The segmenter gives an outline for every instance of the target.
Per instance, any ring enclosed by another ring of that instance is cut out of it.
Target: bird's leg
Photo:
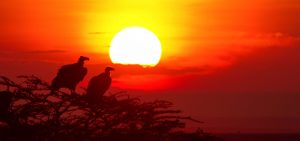
[[[56,90],[52,88],[51,87],[50,92],[49,94],[53,95],[54,94],[58,91]]]
[[[70,89],[71,95],[76,95],[75,89]]]

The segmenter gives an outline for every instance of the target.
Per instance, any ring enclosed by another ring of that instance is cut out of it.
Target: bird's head
[[[83,64],[84,61],[88,61],[89,59],[89,58],[84,56],[80,56],[78,60],[78,62],[82,62]]]
[[[110,73],[110,71],[114,71],[115,69],[111,67],[106,67],[105,69],[105,73]]]

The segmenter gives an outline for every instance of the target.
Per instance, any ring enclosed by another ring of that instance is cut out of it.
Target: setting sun
[[[152,67],[158,64],[159,63],[162,51],[160,42],[156,35],[152,32],[144,28],[140,27],[130,27],[124,29],[116,34],[113,39],[111,43],[110,52],[110,57],[113,63],[122,64],[126,64],[146,66],[152,66]]]
[[[225,140],[246,140],[265,141],[273,139],[285,141],[292,141],[290,134],[296,135],[297,141],[300,141],[300,64],[300,0],[1,0],[0,6],[0,140],[100,140],[108,141],[115,140],[137,140],[184,141],[197,140],[206,141],[205,132],[223,136]],[[162,108],[154,110],[161,105],[167,107],[174,103],[171,109]],[[205,123],[193,123],[194,119]],[[208,140],[214,141],[209,136]]]

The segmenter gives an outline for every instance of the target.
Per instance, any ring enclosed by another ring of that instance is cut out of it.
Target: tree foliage
[[[0,79],[0,83],[2,90],[0,95],[8,94],[12,97],[9,107],[0,112],[0,138],[6,140],[89,140],[112,141],[116,140],[131,141],[214,141],[219,139],[209,134],[205,133],[200,129],[192,133],[188,133],[178,129],[184,129],[186,120],[191,120],[195,122],[200,122],[189,117],[181,115],[181,111],[173,108],[173,104],[169,101],[159,100],[148,102],[144,102],[137,98],[133,98],[124,92],[115,93],[104,97],[96,104],[89,103],[84,94],[71,94],[61,91],[52,91],[48,84],[35,76],[19,76],[21,82],[15,82],[3,76]]]

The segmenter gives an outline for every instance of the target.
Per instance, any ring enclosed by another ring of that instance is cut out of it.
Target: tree
[[[89,140],[112,141],[116,140],[129,141],[196,141],[212,141],[219,140],[218,138],[202,131],[198,130],[192,133],[187,133],[179,129],[184,129],[186,120],[190,120],[196,122],[200,122],[190,117],[181,115],[181,111],[173,108],[173,104],[169,101],[159,100],[148,102],[144,102],[137,98],[132,98],[125,92],[118,92],[105,97],[96,104],[88,103],[85,94],[76,94],[71,95],[62,91],[52,91],[48,84],[35,76],[19,76],[21,82],[15,82],[6,77],[0,76],[0,84],[4,90],[0,94],[9,93],[12,95],[12,100],[4,118],[1,119],[0,134],[0,138],[7,140]]]

